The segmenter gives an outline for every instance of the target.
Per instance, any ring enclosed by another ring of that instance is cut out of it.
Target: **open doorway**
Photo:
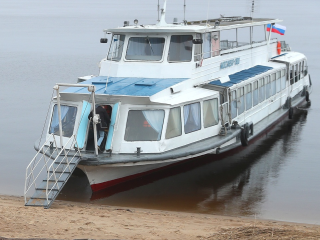
[[[95,147],[94,146],[94,139],[93,122],[91,121],[89,121],[89,126],[87,138],[86,150],[89,151],[94,151]],[[100,147],[100,151],[104,152],[106,144],[109,128],[109,126],[105,126],[100,125],[99,128],[101,128],[104,132],[104,137],[102,142],[101,143]],[[102,106],[106,111],[109,117],[109,119],[111,119],[112,113],[112,106],[108,104],[101,104],[98,106]],[[99,139],[99,131],[97,131],[97,136]]]

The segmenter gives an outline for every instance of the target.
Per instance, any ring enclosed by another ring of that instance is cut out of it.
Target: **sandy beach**
[[[0,196],[0,239],[116,239],[320,239],[320,225],[301,224],[284,222],[220,216],[188,213],[174,212],[110,206],[69,202],[65,201],[55,201],[50,209],[45,209],[38,207],[25,207],[23,197],[5,196]]]

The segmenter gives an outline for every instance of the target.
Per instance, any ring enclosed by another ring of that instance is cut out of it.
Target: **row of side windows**
[[[307,65],[306,60],[304,60],[300,62],[290,66],[290,70],[289,68],[290,74],[290,83],[291,85],[297,82],[307,74]]]
[[[257,80],[252,83],[250,83],[231,92],[231,117],[234,118],[239,115],[241,115],[245,111],[250,109],[255,106],[274,95],[282,90],[286,88],[286,80],[285,76],[287,71],[284,69],[282,70],[264,77]]]
[[[159,141],[161,138],[162,128],[165,114],[164,110],[130,110],[128,114],[124,140],[129,141]],[[201,105],[199,101],[195,103],[189,104],[183,106],[183,114],[181,114],[181,107],[177,107],[170,109],[168,118],[167,127],[165,134],[165,139],[169,139],[183,135],[182,134],[182,126],[184,126],[184,133],[187,134],[197,131],[201,129]],[[218,124],[219,120],[218,103],[218,98],[203,101],[202,108],[203,116],[203,123],[204,129]]]

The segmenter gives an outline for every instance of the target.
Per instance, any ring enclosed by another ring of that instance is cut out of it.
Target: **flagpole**
[[[272,29],[273,25],[274,24],[270,24],[271,26],[270,25],[269,36],[267,45],[268,53],[268,61],[271,57],[270,47],[271,33]]]

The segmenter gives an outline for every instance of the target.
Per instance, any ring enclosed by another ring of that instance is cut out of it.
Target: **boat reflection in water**
[[[106,190],[95,193],[91,196],[90,186],[84,174],[74,174],[64,188],[57,199],[64,200],[90,202],[100,204],[158,209],[226,215],[241,216],[252,216],[260,214],[260,205],[266,200],[266,186],[268,182],[275,180],[279,177],[279,173],[292,149],[292,144],[296,143],[306,121],[307,115],[307,110],[300,110],[295,114],[294,119],[290,120],[285,119],[246,148],[241,147],[232,152],[222,153],[219,160],[215,160],[209,155],[195,159],[189,161],[128,182],[111,187]]]

